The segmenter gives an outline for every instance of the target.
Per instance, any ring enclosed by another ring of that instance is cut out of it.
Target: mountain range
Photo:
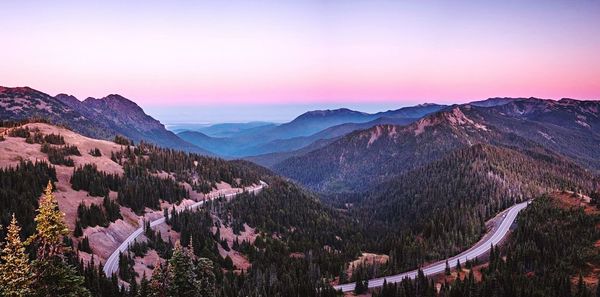
[[[467,104],[448,107],[436,113],[426,116],[407,126],[387,125],[377,125],[371,128],[350,133],[333,142],[306,153],[289,157],[271,166],[276,172],[294,179],[315,190],[327,192],[361,191],[396,177],[400,174],[430,163],[457,149],[464,148],[480,143],[505,147],[528,148],[540,147],[563,156],[589,170],[597,171],[600,167],[598,161],[600,157],[600,103],[593,101],[581,101],[566,99],[557,101],[530,98],[508,100],[495,104]]]
[[[307,112],[287,123],[276,125],[262,125],[252,128],[244,129],[234,134],[230,134],[226,137],[211,137],[200,131],[184,131],[177,133],[181,138],[200,147],[226,157],[244,157],[252,160],[251,156],[256,156],[275,153],[285,153],[304,148],[318,141],[333,139],[357,130],[364,129],[380,124],[389,124],[404,125],[412,122],[430,113],[435,112],[445,107],[444,105],[430,104],[419,105],[370,114],[351,110],[346,108],[331,110],[319,110]]]
[[[118,135],[122,135],[136,142],[144,140],[162,146],[187,151],[205,154],[212,154],[181,139],[172,132],[166,129],[162,123],[148,115],[134,102],[119,95],[110,95],[100,99],[90,98],[81,101],[73,96],[61,94],[54,97],[28,87],[8,88],[0,86],[0,118],[11,121],[41,118],[55,124],[65,125],[86,136],[103,139],[111,139]]]

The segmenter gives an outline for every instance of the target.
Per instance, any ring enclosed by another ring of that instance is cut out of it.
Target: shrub
[[[9,136],[14,137],[18,137],[25,138],[29,137],[30,133],[30,131],[28,127],[19,127],[9,130]]]
[[[133,145],[133,142],[127,138],[121,135],[116,135],[114,139],[114,142],[121,145]]]
[[[102,155],[101,151],[97,148],[92,148],[94,149],[90,149],[89,153],[91,156],[98,157],[102,156]]]
[[[56,145],[64,145],[65,143],[63,135],[57,134],[52,133],[47,135],[43,138],[45,142]]]

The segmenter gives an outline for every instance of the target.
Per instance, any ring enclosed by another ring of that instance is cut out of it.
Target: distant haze
[[[389,110],[395,110],[410,105],[415,105],[419,103],[396,104],[392,103],[382,104],[361,104],[351,103],[345,104],[342,103],[338,104],[287,104],[271,105],[267,104],[249,105],[198,106],[191,106],[183,107],[179,106],[167,107],[160,107],[150,106],[144,109],[149,114],[164,123],[168,126],[172,124],[205,124],[207,125],[219,123],[239,123],[257,121],[263,121],[277,123],[288,122],[305,112],[315,110],[346,108],[352,109],[358,111],[372,113]]]

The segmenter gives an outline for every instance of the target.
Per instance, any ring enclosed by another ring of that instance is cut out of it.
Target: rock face
[[[85,99],[82,103],[84,106],[107,118],[116,124],[129,127],[141,132],[165,129],[163,125],[157,120],[149,116],[135,103],[119,95],[113,94],[100,99],[90,98]]]
[[[112,95],[99,99],[89,98],[82,102],[73,96],[64,94],[60,94],[55,97],[27,87],[12,88],[0,87],[0,118],[4,120],[21,120],[35,118],[44,119],[54,124],[65,125],[82,134],[93,138],[110,139],[119,134],[127,137],[137,142],[144,140],[161,146],[210,155],[211,153],[181,139],[164,127],[160,122],[148,115],[135,103],[119,95]]]

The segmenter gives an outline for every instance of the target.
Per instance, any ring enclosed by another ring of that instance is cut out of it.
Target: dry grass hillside
[[[70,229],[74,230],[77,217],[77,208],[82,201],[87,205],[95,204],[102,205],[102,197],[91,197],[86,191],[76,191],[72,189],[70,181],[74,168],[87,164],[95,164],[99,171],[123,175],[123,167],[110,159],[111,152],[117,152],[123,149],[121,145],[108,141],[89,138],[64,128],[42,123],[31,123],[23,126],[28,128],[32,131],[40,132],[45,135],[58,134],[64,137],[65,144],[77,146],[82,156],[69,156],[74,160],[75,167],[71,167],[60,165],[53,165],[56,170],[58,180],[56,184],[55,195],[58,201],[60,209],[65,213],[67,223]],[[120,210],[123,218],[111,223],[108,227],[89,227],[82,231],[89,239],[91,248],[96,260],[103,263],[118,246],[135,230],[140,227],[144,219],[150,221],[161,217],[163,212],[147,209],[143,215],[138,215],[128,208],[121,206]],[[41,145],[36,143],[27,143],[25,138],[15,137],[10,137],[7,130],[4,136],[5,140],[0,142],[0,168],[18,165],[23,160],[41,160],[48,161],[48,155],[41,152]],[[217,184],[217,188],[208,194],[204,194],[193,191],[190,185],[183,183],[184,187],[190,192],[190,199],[183,200],[176,208],[181,208],[206,198],[210,199],[221,195],[243,191],[239,188],[233,188],[228,184],[224,182]],[[157,259],[151,256],[156,253],[151,253],[148,259],[136,259],[136,268],[143,272],[142,266],[153,264]],[[173,242],[178,241],[178,235],[167,228],[162,233],[167,241],[169,236]],[[102,156],[97,157],[90,155],[90,151],[96,148],[100,149]],[[82,252],[80,257],[85,261],[90,260],[90,255]],[[171,174],[164,172],[157,174],[162,178],[168,178]],[[114,200],[117,196],[116,192],[111,191],[109,197]],[[168,203],[162,202],[161,207],[173,207]]]

